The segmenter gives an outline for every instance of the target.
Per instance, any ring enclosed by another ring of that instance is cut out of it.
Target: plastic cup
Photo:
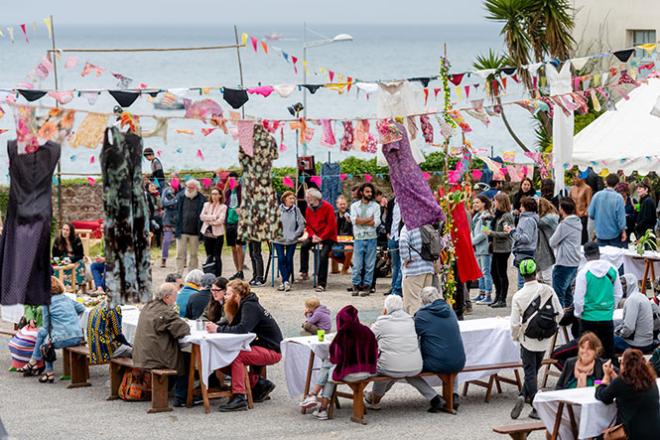
[[[318,341],[320,342],[324,342],[325,338],[325,330],[319,329],[318,331],[317,329],[317,333]]]

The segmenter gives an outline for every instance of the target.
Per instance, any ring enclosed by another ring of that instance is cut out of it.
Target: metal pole
[[[306,33],[307,29],[306,26],[306,22],[304,22],[303,43],[303,84],[307,84],[307,60]],[[307,91],[306,87],[303,87],[303,116],[306,120],[307,116],[307,96],[306,91]],[[307,157],[307,145],[306,142],[303,146],[303,155]]]
[[[241,88],[245,87],[244,86],[243,72],[240,51],[240,46],[238,36],[238,32],[237,27],[235,24],[234,27],[235,39],[237,56],[239,71]],[[244,106],[242,106],[241,109],[241,115],[243,119],[245,116]]]
[[[55,35],[55,28],[53,15],[50,15],[51,30],[52,58],[55,91],[57,91],[59,87],[57,64],[57,55]],[[58,224],[60,228],[63,223],[62,200],[62,183],[61,178],[62,174],[61,169],[61,156],[57,164],[57,173],[58,181],[57,185],[58,189]],[[56,99],[56,108],[59,108],[59,103]]]

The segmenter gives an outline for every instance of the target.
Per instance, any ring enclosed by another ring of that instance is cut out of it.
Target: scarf
[[[589,364],[580,368],[580,361],[578,360],[575,365],[574,374],[576,378],[577,382],[577,388],[583,388],[587,386],[587,381],[588,377],[592,375],[594,371],[595,363],[595,359]]]
[[[496,210],[494,215],[491,221],[490,229],[493,231],[496,231],[496,227],[497,223],[499,220],[505,213],[504,211]]]
[[[359,321],[357,308],[347,305],[337,313],[336,320],[337,332],[329,348],[330,362],[336,365],[333,374],[333,379],[339,381],[347,375],[353,373],[365,373],[376,374],[376,367],[378,356],[378,346],[375,336],[371,330]]]

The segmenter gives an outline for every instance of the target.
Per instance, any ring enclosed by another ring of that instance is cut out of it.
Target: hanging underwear
[[[45,96],[47,92],[45,91],[40,90],[36,90],[18,89],[18,91],[28,102],[32,102],[39,99],[44,96]]]
[[[273,86],[274,90],[282,97],[288,97],[295,89],[295,85],[291,84],[281,84]]]
[[[232,108],[237,109],[241,108],[249,99],[247,91],[238,89],[223,88],[223,98]]]
[[[302,84],[302,87],[306,88],[311,94],[315,94],[315,93],[318,89],[322,87],[322,85],[310,84]]]
[[[274,88],[271,86],[261,86],[257,87],[248,89],[248,93],[253,94],[258,94],[264,96],[262,97],[267,97],[273,92]]]
[[[130,92],[115,90],[109,90],[108,92],[110,93],[119,105],[123,108],[129,107],[136,101],[140,94],[139,92]]]
[[[625,63],[630,59],[634,52],[634,49],[628,49],[624,50],[621,50],[613,52],[613,55],[620,61],[624,63]]]
[[[55,99],[58,103],[62,105],[67,104],[72,101],[74,96],[72,91],[51,91],[47,93],[51,97]]]
[[[420,82],[423,86],[424,87],[428,87],[430,80],[435,79],[435,77],[416,77],[414,78],[409,78],[409,81],[416,81]]]

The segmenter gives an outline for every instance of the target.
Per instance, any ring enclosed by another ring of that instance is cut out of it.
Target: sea
[[[428,25],[308,25],[306,30],[302,23],[293,25],[238,25],[239,40],[242,33],[262,39],[270,37],[268,54],[259,46],[256,53],[250,43],[240,50],[244,87],[278,84],[298,84],[303,82],[303,43],[331,38],[338,34],[349,34],[353,40],[310,48],[307,52],[308,70],[307,83],[328,83],[328,70],[364,81],[390,80],[438,75],[441,56],[446,52],[453,73],[471,70],[475,57],[491,50],[502,52],[503,45],[498,26],[493,23]],[[217,88],[223,86],[235,88],[241,84],[237,53],[234,48],[209,51],[109,53],[63,53],[58,60],[59,89],[86,88],[118,89],[118,80],[110,73],[118,73],[132,80],[131,88],[143,83],[152,88],[214,87],[208,95],[200,96],[199,92],[189,92],[186,97],[192,100],[207,98],[215,99],[227,113],[230,109]],[[193,47],[234,44],[234,25],[202,26],[167,26],[146,24],[142,26],[100,25],[93,26],[63,25],[55,27],[56,47],[61,49]],[[201,134],[202,122],[174,118],[169,125],[167,144],[161,138],[146,138],[144,144],[158,151],[166,170],[194,169],[212,170],[238,165],[238,142],[232,137],[217,130],[207,136]],[[25,82],[29,74],[42,60],[52,45],[42,24],[36,31],[28,26],[29,45],[18,30],[13,45],[7,37],[0,39],[0,88],[13,88]],[[375,116],[376,95],[358,94],[355,88],[341,95],[323,88],[313,94],[307,93],[307,118],[354,118]],[[520,151],[507,132],[500,118],[494,116],[488,126],[470,117],[464,116],[473,130],[465,135],[475,148],[497,155],[507,151]],[[314,155],[317,162],[336,161],[351,156],[369,159],[372,155],[355,151],[345,153],[320,145],[320,128],[306,148],[301,145],[296,152],[294,132],[287,129],[276,166],[295,166],[296,154]],[[244,107],[245,115],[269,119],[290,118],[288,107],[303,101],[303,93],[297,90],[285,99],[274,93],[266,98],[253,94]],[[99,149],[74,148],[64,143],[61,159],[62,177],[100,174]],[[506,110],[512,126],[523,141],[533,146],[534,136],[530,113],[515,105],[508,105]],[[103,92],[92,107],[84,97],[77,97],[64,107],[110,113],[117,102],[108,94]],[[478,88],[471,87],[470,97],[458,96],[452,90],[452,100],[458,108],[469,106],[470,100],[483,98],[483,80],[474,74],[464,78],[461,86],[482,83]],[[182,115],[181,111],[156,111],[145,95],[128,109],[138,115]],[[0,102],[6,113],[0,121],[0,128],[10,129],[0,139],[3,144],[14,136],[14,121],[11,108],[3,104],[8,94],[0,91]],[[428,107],[442,109],[442,92],[435,98],[433,88],[442,88],[440,81],[431,81]],[[0,183],[8,183],[8,162],[6,148],[0,149]],[[522,98],[522,91],[510,82],[504,101]],[[104,73],[80,76],[86,62],[102,67]],[[54,89],[54,73],[35,83],[35,88]],[[77,63],[71,70],[63,67],[70,56],[77,57]],[[420,142],[419,147],[427,154],[438,149]],[[55,100],[46,97],[37,102],[51,107]],[[293,67],[291,56],[298,57],[298,74]],[[334,129],[339,142],[342,131],[339,123]],[[176,129],[193,130],[193,135],[177,133]],[[154,122],[144,118],[142,127],[149,128]],[[459,145],[461,136],[455,136],[451,144]],[[289,63],[284,59],[281,50],[289,55]],[[76,117],[77,124],[84,118],[82,113]],[[436,141],[440,136],[434,121]]]

